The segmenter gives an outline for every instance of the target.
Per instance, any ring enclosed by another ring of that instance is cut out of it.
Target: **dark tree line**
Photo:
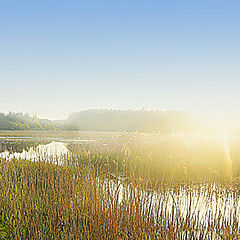
[[[13,113],[11,112],[7,114],[1,113],[0,114],[0,130],[52,130],[56,129],[56,125],[52,121],[44,119],[39,119],[35,116],[30,116],[29,114],[17,113]]]

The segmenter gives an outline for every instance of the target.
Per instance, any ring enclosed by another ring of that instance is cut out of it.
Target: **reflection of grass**
[[[239,198],[237,189],[230,186],[231,175],[226,168],[227,164],[225,152],[219,139],[209,138],[187,138],[175,136],[164,136],[160,138],[143,140],[139,138],[124,142],[105,145],[101,142],[90,145],[75,145],[70,147],[72,152],[66,157],[64,166],[41,162],[34,162],[23,160],[16,160],[8,161],[1,159],[0,166],[0,239],[163,239],[239,239],[239,219],[238,204]],[[237,159],[237,142],[231,142],[230,146],[232,159]],[[207,204],[211,206],[202,218],[197,210],[204,210]],[[185,200],[185,210],[180,207]],[[231,212],[227,207],[231,200]],[[238,183],[238,178],[234,178],[234,183]],[[237,161],[233,160],[233,164],[237,165]],[[217,211],[211,211],[215,207]]]

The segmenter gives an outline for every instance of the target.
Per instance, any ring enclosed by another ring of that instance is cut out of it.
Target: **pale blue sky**
[[[14,0],[0,0],[0,112],[15,111],[22,111],[53,119],[65,118],[70,112],[91,108],[138,109],[144,107],[148,109],[166,109],[190,111],[197,114],[222,116],[226,114],[239,115],[240,87],[240,1],[234,0],[204,0],[198,1],[174,0],[123,0],[119,1],[91,0],[82,1],[78,0]]]

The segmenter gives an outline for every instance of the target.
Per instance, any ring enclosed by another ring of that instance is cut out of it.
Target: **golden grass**
[[[148,182],[132,178],[121,183],[117,178],[98,169],[84,170],[44,163],[37,163],[21,160],[7,161],[1,160],[1,188],[0,192],[1,196],[0,203],[2,223],[8,233],[1,239],[7,239],[11,234],[11,239],[207,239],[208,234],[219,234],[227,239],[238,238],[239,234],[237,204],[226,218],[223,210],[218,209],[218,214],[209,212],[206,218],[210,221],[203,223],[192,212],[191,200],[187,203],[187,213],[182,214],[179,208],[180,198],[176,200],[169,211],[168,206],[169,196],[167,188],[160,187],[155,191],[162,194],[154,196]],[[207,194],[211,200],[211,187],[207,187],[203,192],[195,189],[195,195]],[[174,196],[180,194],[180,188],[173,188]],[[238,197],[234,195],[234,204],[237,203]],[[192,193],[189,189],[188,194],[191,199]],[[220,192],[217,198],[221,198]],[[229,196],[225,194],[226,199]]]
[[[64,166],[43,162],[35,162],[24,160],[12,160],[0,159],[0,239],[160,239],[239,239],[239,196],[238,189],[231,184],[231,177],[226,171],[226,164],[225,152],[220,148],[220,143],[215,141],[192,143],[191,148],[187,148],[180,139],[174,138],[158,143],[145,144],[141,142],[126,144],[124,148],[111,146],[101,149],[97,148],[91,152],[87,149],[73,149],[73,154],[65,156],[65,162]],[[201,202],[209,203],[202,207],[205,216],[201,216]],[[215,211],[210,210],[214,207]]]

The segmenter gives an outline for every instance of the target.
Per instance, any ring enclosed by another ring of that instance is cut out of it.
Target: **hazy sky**
[[[144,107],[148,109],[166,109],[190,111],[199,114],[222,116],[229,114],[233,116],[240,114],[240,1],[234,0],[202,0],[196,1],[172,0],[121,0],[117,1],[93,0],[28,0],[0,0],[0,112],[21,111],[53,119],[65,118],[70,112],[91,108],[138,109]]]

